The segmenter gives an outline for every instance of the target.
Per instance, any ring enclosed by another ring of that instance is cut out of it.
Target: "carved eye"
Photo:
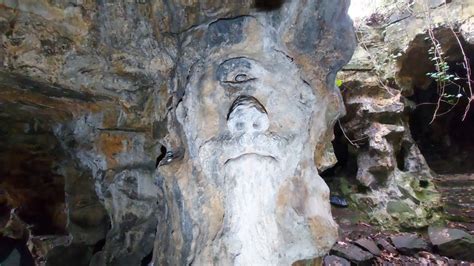
[[[250,76],[246,74],[241,74],[243,73],[236,75],[234,78],[234,82],[239,82],[237,83],[249,81],[255,79]]]
[[[230,73],[228,75],[223,81],[225,83],[230,84],[234,84],[245,83],[257,79],[250,75],[251,74],[244,73],[240,70],[235,70],[237,71],[233,71]]]
[[[242,57],[232,58],[225,61],[220,64],[216,72],[216,77],[220,82],[230,84],[235,84],[244,83],[257,79],[251,75],[252,69],[252,64],[250,60],[246,58]]]

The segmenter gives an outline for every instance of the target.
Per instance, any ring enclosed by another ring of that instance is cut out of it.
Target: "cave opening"
[[[337,161],[335,165],[325,170],[320,173],[321,176],[330,187],[334,187],[336,191],[338,189],[334,186],[340,181],[337,177],[343,176],[355,180],[357,173],[358,169],[357,162],[357,148],[351,145],[348,140],[338,122],[334,127],[334,139],[332,143]]]
[[[55,256],[63,258],[70,255],[75,257],[76,251],[88,250],[92,250],[92,246],[104,244],[92,242],[105,230],[100,229],[109,225],[109,221],[94,191],[93,181],[73,159],[69,153],[69,145],[75,145],[73,141],[57,134],[56,126],[68,120],[70,114],[28,102],[14,102],[0,101],[0,246],[5,243],[11,246],[14,242],[17,247],[0,255],[0,265],[8,260],[18,260],[32,258],[38,263],[48,260],[55,261]],[[54,252],[45,257],[45,245]],[[73,253],[64,254],[60,251],[68,249]],[[65,239],[72,239],[73,243],[67,244]],[[44,244],[49,241],[55,244]]]
[[[13,221],[14,215],[30,226],[29,229],[33,235],[67,235],[66,228],[64,178],[55,170],[63,155],[59,142],[53,133],[48,121],[34,112],[30,112],[32,107],[21,105],[3,103],[1,107],[0,146],[0,177],[0,209],[3,209],[1,219],[4,230],[0,231],[1,235],[10,234],[20,237],[23,232],[14,233],[7,229]]]
[[[434,79],[430,73],[436,73],[433,57],[429,52],[432,42],[423,34],[412,42],[411,48],[407,50],[406,55],[402,61],[400,75],[402,80],[410,80],[413,90],[407,98],[414,103],[414,108],[409,117],[410,132],[431,169],[440,174],[455,174],[474,173],[474,164],[470,163],[474,160],[474,107],[468,108],[468,99],[472,96],[469,90],[464,54],[470,62],[470,68],[474,68],[474,45],[468,43],[459,35],[462,51],[453,32],[449,29],[441,28],[436,31],[435,35],[444,53],[443,57],[449,67],[446,73],[452,75],[446,83],[442,82],[438,79]],[[471,80],[474,78],[471,70]]]
[[[5,245],[10,248],[0,247],[4,254],[0,256],[0,263],[19,263],[23,265],[34,265],[33,260],[35,253],[28,246],[32,236],[41,236],[52,235],[63,236],[67,235],[67,219],[65,211],[65,181],[63,176],[57,171],[58,165],[64,155],[59,142],[53,132],[48,119],[35,111],[36,107],[24,104],[1,102],[0,108],[0,246]]]

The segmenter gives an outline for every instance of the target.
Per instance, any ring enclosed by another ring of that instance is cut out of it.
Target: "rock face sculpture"
[[[346,3],[340,1],[341,6],[334,6],[332,11],[324,10],[314,2],[308,1],[312,14],[303,15],[303,3],[289,1],[276,10],[217,21],[191,29],[183,34],[182,58],[178,65],[177,89],[175,93],[176,109],[172,110],[168,119],[170,132],[168,138],[169,158],[164,160],[158,170],[163,182],[166,202],[163,207],[168,215],[159,221],[157,239],[155,245],[155,261],[161,264],[183,264],[288,265],[298,260],[320,257],[328,251],[337,238],[337,227],[331,215],[329,201],[329,189],[318,173],[317,166],[322,168],[331,161],[330,143],[334,122],[344,111],[339,92],[334,85],[334,74],[349,57],[354,43],[351,34],[343,45],[336,42],[336,33],[317,23],[317,11],[324,13],[333,24],[343,23],[350,30],[350,22],[345,16]],[[325,42],[335,47],[344,45],[348,50],[338,50],[330,55],[318,51]]]
[[[11,210],[23,203],[5,195],[26,195],[21,197],[48,206],[47,221],[56,221],[53,230],[34,230],[27,234],[8,236],[27,240],[37,264],[65,265],[72,262],[87,265],[164,265],[289,264],[296,260],[320,256],[326,252],[335,240],[336,228],[329,211],[327,187],[317,173],[334,163],[331,143],[333,123],[344,111],[339,91],[334,85],[335,74],[351,58],[355,45],[352,24],[347,15],[348,0],[224,0],[157,0],[39,1],[3,1],[0,5],[0,142],[0,161],[6,165],[7,175],[0,187],[8,192],[0,195],[0,225],[10,220],[23,224]],[[41,184],[59,189],[54,204],[37,196],[38,171],[45,177]],[[11,189],[19,179],[16,173],[36,182],[24,182],[29,190]],[[25,220],[28,227],[40,225],[34,213],[25,212],[18,217],[34,217],[33,221]],[[166,148],[165,156],[156,170],[156,162]]]

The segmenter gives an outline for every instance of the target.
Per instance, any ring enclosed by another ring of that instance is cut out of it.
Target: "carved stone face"
[[[264,265],[289,264],[300,259],[322,256],[336,240],[336,226],[331,216],[328,198],[328,187],[319,176],[314,165],[314,152],[318,137],[325,133],[327,123],[325,114],[328,103],[323,96],[302,79],[298,66],[272,43],[260,25],[253,23],[245,41],[220,48],[195,65],[191,70],[184,97],[177,111],[186,139],[188,152],[195,170],[202,173],[205,180],[221,192],[224,210],[222,230],[222,244],[237,265]]]
[[[254,58],[244,55],[238,57],[226,58],[204,65],[201,72],[195,74],[195,79],[189,86],[183,102],[185,106],[190,106],[189,110],[193,110],[193,114],[188,121],[182,121],[189,140],[194,140],[188,142],[191,154],[197,156],[207,176],[214,178],[216,183],[220,183],[227,168],[239,165],[248,160],[263,162],[272,166],[269,170],[273,170],[279,173],[283,171],[294,171],[303,154],[304,146],[309,140],[309,122],[316,101],[312,89],[298,76],[298,71],[287,58],[276,52],[267,57]]]

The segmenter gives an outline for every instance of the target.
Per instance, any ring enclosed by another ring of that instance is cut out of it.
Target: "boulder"
[[[407,255],[411,255],[415,254],[420,251],[425,250],[430,250],[428,243],[417,235],[416,234],[404,233],[405,234],[394,235],[396,236],[391,236],[390,238],[395,247],[403,254]]]
[[[471,235],[463,230],[451,228],[446,228],[434,226],[430,226],[428,230],[429,237],[431,242],[435,247],[440,255],[446,256],[452,258],[461,260],[474,261],[474,236]]]

